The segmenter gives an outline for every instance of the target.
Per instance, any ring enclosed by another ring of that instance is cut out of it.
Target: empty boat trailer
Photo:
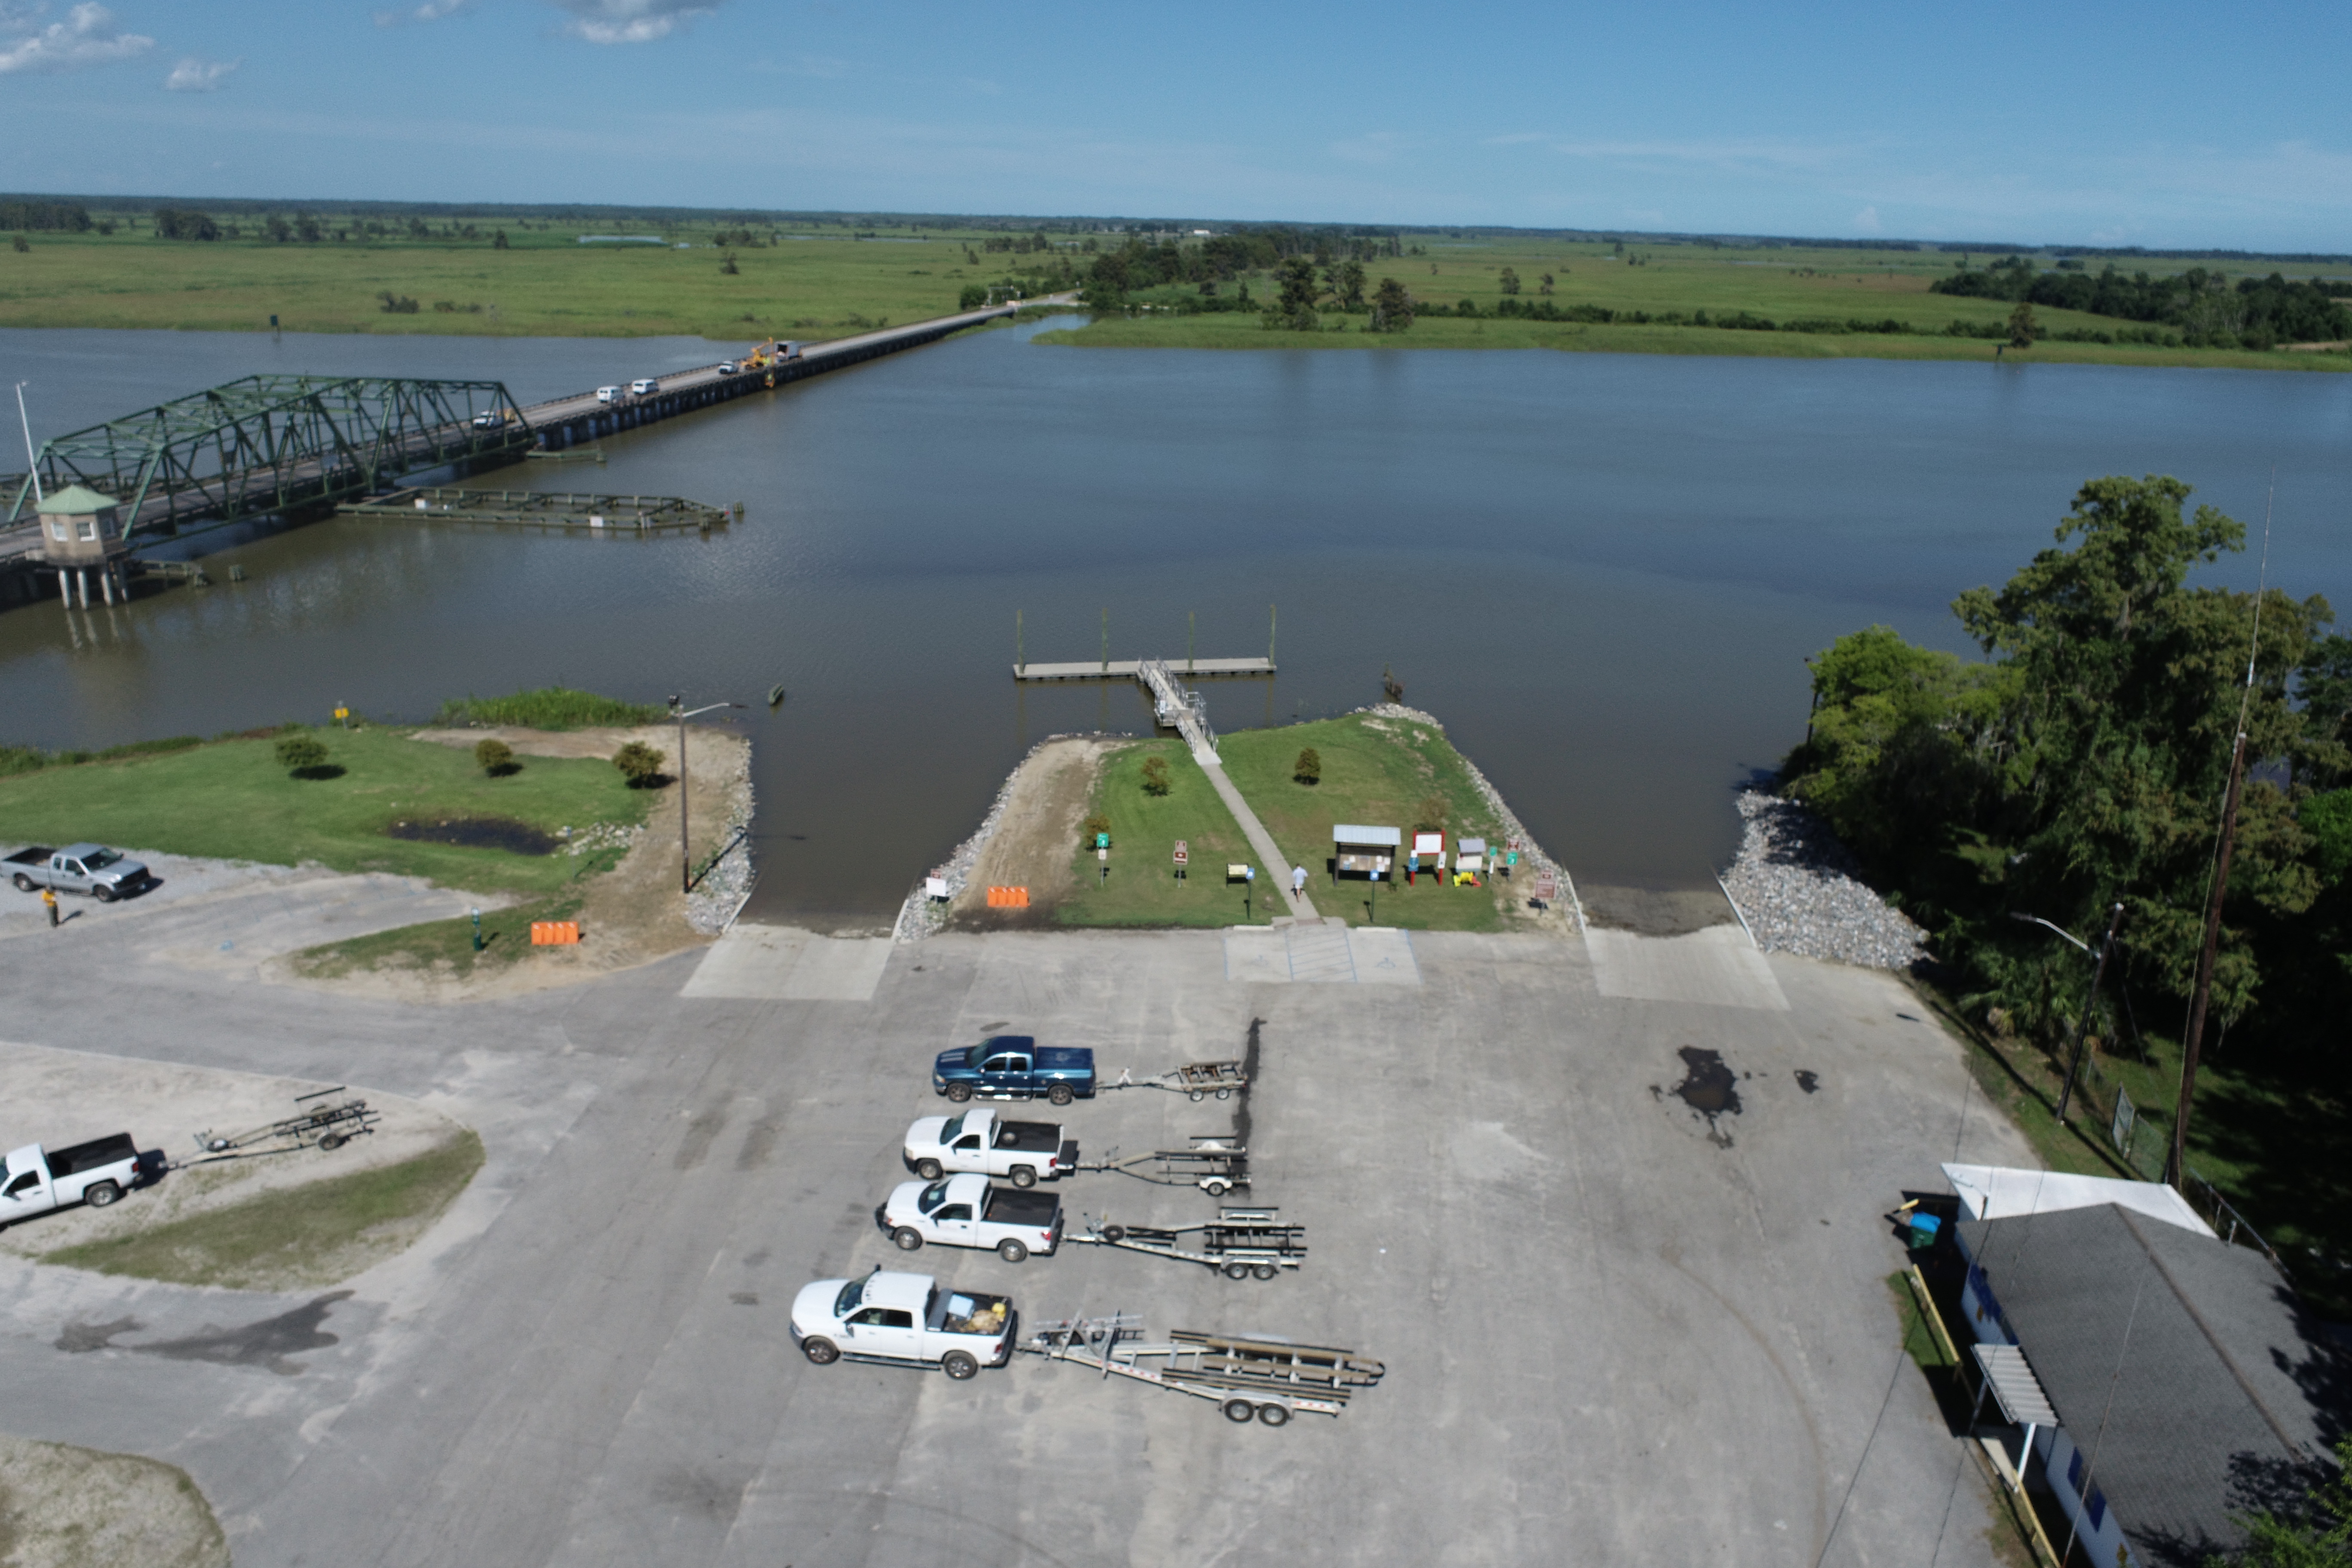
[[[1375,1385],[1384,1374],[1382,1363],[1345,1350],[1175,1331],[1164,1343],[1140,1342],[1142,1321],[1139,1314],[1118,1313],[1098,1319],[1076,1318],[1043,1326],[1020,1346],[1022,1352],[1093,1368],[1105,1376],[1125,1377],[1217,1403],[1231,1422],[1244,1423],[1255,1417],[1268,1426],[1281,1426],[1300,1411],[1339,1416],[1355,1391]]]
[[[1087,1223],[1085,1234],[1066,1237],[1069,1243],[1108,1246],[1203,1265],[1234,1280],[1251,1278],[1271,1281],[1282,1268],[1297,1268],[1307,1251],[1303,1225],[1281,1223],[1275,1208],[1222,1207],[1215,1221],[1172,1227]]]

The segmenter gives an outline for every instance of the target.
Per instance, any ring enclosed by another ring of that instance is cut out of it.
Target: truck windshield
[[[866,1286],[872,1277],[871,1273],[867,1277],[849,1279],[836,1297],[834,1306],[834,1315],[836,1320],[845,1319],[858,1305]]]
[[[964,1120],[964,1114],[960,1114],[945,1122],[939,1137],[939,1142],[941,1146],[951,1145],[961,1131]]]
[[[970,1069],[978,1070],[992,1041],[983,1041],[968,1048],[965,1057],[965,1065]]]
[[[101,869],[121,859],[120,852],[102,848],[82,858],[86,870],[94,871]]]
[[[943,1180],[933,1184],[925,1189],[919,1197],[918,1209],[925,1215],[931,1214],[944,1200],[948,1192],[949,1183]]]

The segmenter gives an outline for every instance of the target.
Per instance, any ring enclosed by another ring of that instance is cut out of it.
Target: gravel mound
[[[1739,856],[1722,881],[1759,947],[1861,966],[1900,971],[1928,956],[1924,931],[1860,879],[1852,858],[1822,818],[1794,801],[1746,790],[1736,802],[1745,824]]]

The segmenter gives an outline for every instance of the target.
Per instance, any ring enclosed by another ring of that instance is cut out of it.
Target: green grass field
[[[643,821],[649,803],[607,761],[520,757],[520,769],[502,778],[487,777],[466,749],[407,740],[395,731],[372,728],[316,730],[341,777],[297,780],[277,762],[273,738],[234,738],[162,754],[48,768],[0,780],[0,838],[14,844],[91,840],[156,851],[287,865],[312,861],[346,872],[378,871],[416,876],[470,890],[550,894],[562,889],[585,868],[604,869],[609,859],[560,852],[543,857],[394,838],[384,832],[394,821],[498,816],[545,830]]]
[[[1340,823],[1395,826],[1410,839],[1421,803],[1433,795],[1443,803],[1448,840],[1465,835],[1496,838],[1498,829],[1460,757],[1440,730],[1415,721],[1353,713],[1343,718],[1223,735],[1218,744],[1228,774],[1294,867],[1304,865],[1310,874],[1309,895],[1325,916],[1344,916],[1352,924],[1374,923],[1412,929],[1486,931],[1502,929],[1508,887],[1455,888],[1429,876],[1408,884],[1345,879],[1334,886],[1329,871],[1332,826]],[[1316,748],[1323,763],[1320,783],[1303,785],[1292,774],[1299,752]]]
[[[1060,904],[1055,915],[1065,924],[1092,926],[1224,926],[1244,923],[1244,889],[1224,883],[1223,866],[1255,859],[1241,829],[1181,742],[1157,739],[1121,749],[1105,759],[1089,807],[1109,817],[1113,842],[1107,880],[1091,847],[1074,846],[1073,870],[1078,891]],[[1143,763],[1155,755],[1168,763],[1170,791],[1162,797],[1143,788]],[[1254,899],[1250,921],[1261,924],[1282,912],[1280,900]],[[1178,839],[1189,843],[1188,876],[1180,883],[1173,875],[1172,849]]]
[[[103,1273],[239,1289],[278,1289],[330,1285],[350,1277],[413,1243],[467,1186],[486,1158],[479,1137],[468,1130],[462,1136],[409,1161],[269,1192],[164,1224],[47,1253],[41,1261]]]

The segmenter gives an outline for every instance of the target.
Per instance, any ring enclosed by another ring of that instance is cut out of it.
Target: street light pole
[[[689,710],[682,710],[682,696],[671,695],[668,704],[678,723],[678,743],[681,862],[681,894],[691,893],[692,879],[688,830],[688,780],[685,721],[700,714],[722,709],[743,708],[743,703],[719,702]]]
[[[29,421],[22,389],[30,383],[21,380],[15,387],[28,459],[28,468],[37,502],[44,499],[35,450],[29,430]]]
[[[2081,1018],[2070,1025],[2071,1047],[2065,1078],[2055,1112],[2055,1121],[2063,1127],[2084,1047],[2085,1034]],[[2111,921],[2103,942],[2097,951],[2094,973],[2084,1010],[2086,1015],[2093,1006],[2103,984],[2104,973],[2118,933],[2126,908],[2120,901],[2111,905]],[[2093,952],[2088,944],[2063,929],[2040,917],[2012,911],[2011,919],[2042,926],[2087,953]]]

